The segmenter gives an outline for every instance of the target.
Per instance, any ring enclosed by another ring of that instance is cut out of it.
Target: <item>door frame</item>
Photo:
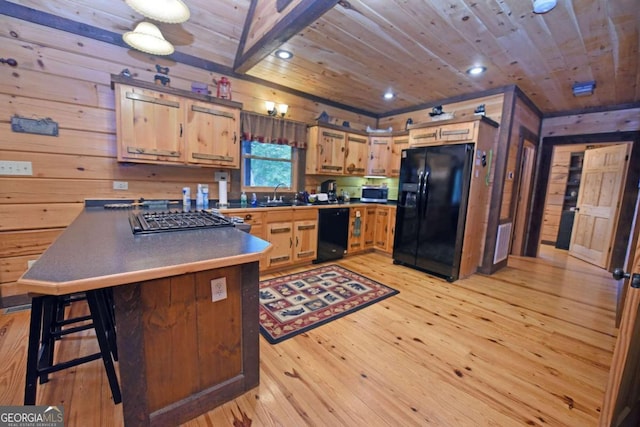
[[[512,197],[510,209],[513,226],[509,253],[516,255],[524,255],[529,235],[529,225],[531,218],[531,199],[534,188],[534,182],[530,186],[527,194],[521,194],[524,179],[535,177],[538,152],[539,147],[537,146],[538,136],[526,128],[521,125],[519,135],[519,141],[517,159],[517,167],[515,181],[516,187]],[[527,148],[532,149],[533,153],[531,175],[527,177],[523,176],[524,162],[524,155]],[[516,234],[519,230],[523,231],[520,237],[520,244],[517,253],[514,253],[513,243],[516,241]],[[520,200],[526,200],[527,209],[523,213],[520,208],[521,205]],[[530,147],[525,146],[527,141],[531,143]],[[518,217],[524,213],[524,219]],[[521,229],[519,224],[523,224]]]
[[[632,145],[626,180],[623,188],[623,192],[610,263],[609,265],[615,266],[623,265],[626,253],[627,245],[630,235],[635,205],[638,194],[638,183],[640,179],[640,130],[631,132],[615,132],[596,134],[570,135],[553,137],[544,137],[538,148],[538,165],[535,176],[534,189],[530,222],[526,240],[524,256],[536,257],[538,253],[540,236],[544,214],[544,208],[553,152],[553,148],[557,145],[585,144],[630,141]]]

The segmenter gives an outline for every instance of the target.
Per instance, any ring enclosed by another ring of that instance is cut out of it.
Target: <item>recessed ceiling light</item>
[[[281,59],[289,59],[293,57],[293,55],[291,52],[284,50],[280,49],[275,52],[275,54],[276,56]]]
[[[386,91],[388,92],[384,93],[383,98],[386,100],[390,100],[394,98],[395,96],[396,95],[392,92],[390,91]]]
[[[479,75],[483,73],[487,70],[487,68],[483,66],[474,66],[467,70],[467,73],[471,75]]]

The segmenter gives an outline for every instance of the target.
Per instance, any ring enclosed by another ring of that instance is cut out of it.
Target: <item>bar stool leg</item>
[[[27,362],[26,377],[24,397],[24,405],[35,405],[36,395],[36,389],[38,378],[38,372],[37,367],[40,338],[42,327],[42,315],[43,301],[44,297],[33,297],[32,302],[29,334],[27,356]]]
[[[121,394],[114,366],[109,343],[106,334],[104,313],[101,307],[100,294],[96,291],[87,291],[86,295],[90,310],[92,314],[96,333],[103,361],[115,404],[122,402]]]

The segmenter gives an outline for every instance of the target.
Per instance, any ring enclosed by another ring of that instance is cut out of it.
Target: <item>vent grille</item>
[[[504,260],[508,257],[510,242],[512,226],[511,222],[499,225],[497,235],[497,239],[493,263],[495,264]]]
[[[27,310],[31,308],[31,304],[24,304],[26,305],[21,305],[9,307],[4,310],[4,314],[9,314],[22,311]]]

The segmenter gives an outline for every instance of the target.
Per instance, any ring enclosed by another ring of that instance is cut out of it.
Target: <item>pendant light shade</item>
[[[127,44],[133,48],[150,54],[159,55],[171,55],[174,51],[174,46],[165,39],[159,29],[153,24],[146,22],[140,22],[133,31],[128,32],[123,35],[123,39]]]
[[[181,0],[125,0],[128,5],[137,12],[151,19],[161,22],[174,24],[186,22],[190,16],[190,12],[185,3]]]

